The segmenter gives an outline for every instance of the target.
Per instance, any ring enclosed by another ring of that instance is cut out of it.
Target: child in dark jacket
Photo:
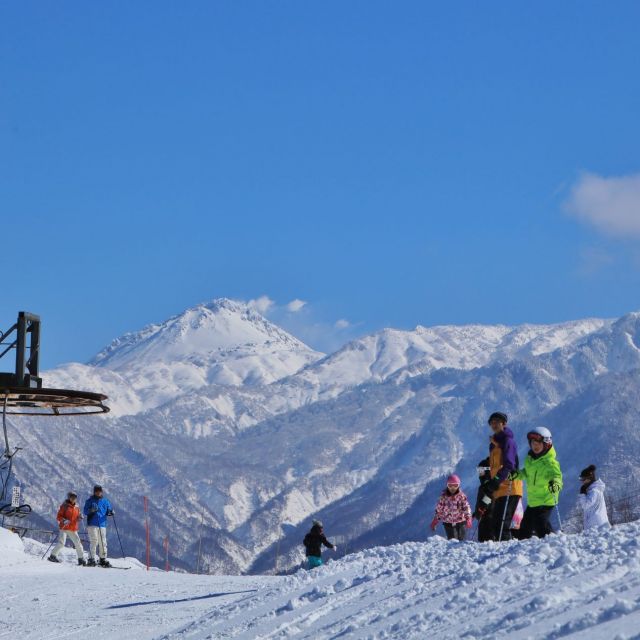
[[[446,534],[448,539],[456,539],[461,541],[465,540],[466,534],[466,529],[470,529],[472,525],[472,518],[470,505],[466,495],[460,490],[460,479],[456,474],[449,476],[447,483],[447,487],[443,492],[437,503],[434,517],[431,523],[431,530],[434,531],[439,522],[443,522]]]
[[[323,545],[336,551],[337,546],[329,542],[326,537],[323,530],[323,526],[321,522],[314,520],[311,529],[306,535],[303,541],[309,569],[321,566],[323,562],[321,555],[321,547]]]
[[[493,502],[490,496],[485,493],[483,485],[491,479],[490,470],[490,458],[484,458],[478,465],[479,486],[477,492],[475,507],[472,516],[478,520],[478,542],[484,542],[493,540],[493,531],[492,510]]]

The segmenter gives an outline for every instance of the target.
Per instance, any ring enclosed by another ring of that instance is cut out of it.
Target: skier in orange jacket
[[[85,565],[84,552],[78,533],[79,523],[82,518],[79,506],[76,504],[77,496],[76,492],[70,491],[65,502],[60,505],[57,516],[60,532],[57,544],[48,559],[50,562],[60,562],[57,556],[61,549],[64,547],[67,537],[72,541],[76,550],[79,565]]]

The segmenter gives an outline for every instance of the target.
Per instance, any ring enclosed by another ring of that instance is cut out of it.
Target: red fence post
[[[169,561],[169,538],[167,535],[164,539],[163,545],[165,549],[166,558],[165,559],[165,571],[169,571],[170,570]]]
[[[145,517],[146,537],[146,567],[148,572],[150,568],[150,532],[149,519],[148,512],[149,514],[148,504],[148,500],[146,496],[144,496],[143,499]]]

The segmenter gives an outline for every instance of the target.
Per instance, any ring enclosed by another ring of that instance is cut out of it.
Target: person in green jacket
[[[537,427],[527,434],[530,449],[525,459],[524,467],[510,474],[510,479],[521,479],[526,481],[527,493],[527,505],[517,537],[522,540],[535,536],[542,538],[553,531],[550,522],[551,512],[558,502],[559,494],[563,486],[561,469],[552,442],[551,432],[546,427]]]

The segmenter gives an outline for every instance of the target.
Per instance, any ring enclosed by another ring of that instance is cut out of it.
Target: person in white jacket
[[[580,473],[581,488],[578,500],[578,506],[583,510],[584,530],[600,527],[604,525],[610,526],[608,518],[604,494],[605,486],[604,482],[596,477],[596,469],[595,465],[590,465]]]

